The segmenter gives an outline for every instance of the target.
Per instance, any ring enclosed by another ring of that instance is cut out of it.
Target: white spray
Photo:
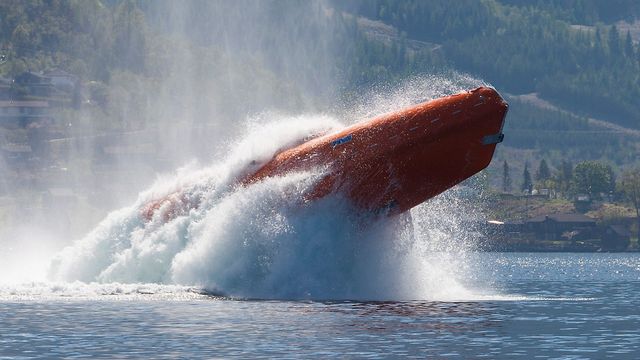
[[[228,296],[258,298],[369,299],[464,299],[472,296],[458,280],[465,277],[464,254],[469,248],[468,233],[461,225],[460,213],[468,214],[469,206],[454,193],[439,197],[402,216],[375,220],[361,218],[339,194],[305,204],[302,194],[322,176],[322,168],[268,179],[248,186],[238,186],[234,180],[252,166],[258,166],[279,151],[307,136],[337,129],[343,125],[330,116],[300,116],[293,118],[266,114],[250,122],[244,139],[228,144],[229,156],[209,168],[193,164],[178,170],[175,175],[160,178],[129,207],[113,212],[89,234],[57,255],[52,262],[50,276],[52,280],[109,283],[150,283],[191,286]],[[157,215],[149,222],[141,219],[140,212],[145,204],[177,191],[200,200],[199,207],[168,221]],[[381,102],[379,112],[386,111],[387,103]],[[436,90],[430,96],[440,95]]]

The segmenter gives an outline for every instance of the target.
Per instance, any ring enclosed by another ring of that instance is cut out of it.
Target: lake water
[[[640,254],[587,254],[477,253],[469,256],[468,265],[472,273],[465,286],[477,295],[455,301],[411,301],[395,302],[247,300],[222,298],[200,293],[197,289],[175,286],[70,283],[66,284],[39,283],[3,285],[0,291],[0,359],[44,358],[147,358],[211,358],[215,357],[270,358],[382,358],[397,357],[434,358],[489,358],[636,359],[640,353]]]

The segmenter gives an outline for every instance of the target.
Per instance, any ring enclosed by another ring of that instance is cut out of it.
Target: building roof
[[[559,214],[543,215],[532,218],[526,221],[529,222],[542,222],[546,220],[552,220],[558,222],[569,222],[576,223],[574,222],[587,223],[595,223],[595,220],[589,217],[582,214],[574,213],[570,213],[568,214]]]
[[[33,151],[32,150],[31,146],[27,144],[22,144],[8,143],[1,146],[0,150],[10,153],[30,153]]]
[[[45,72],[43,75],[49,77],[62,77],[77,78],[77,76],[67,72],[58,68],[54,68]]]
[[[5,100],[0,102],[0,108],[17,107],[23,107],[38,108],[49,107],[48,101],[36,100],[17,100],[19,101],[11,100]]]
[[[38,73],[28,71],[17,75],[14,79],[14,82],[28,85],[43,84],[50,84],[51,79]]]
[[[625,237],[630,237],[631,235],[631,233],[628,228],[623,225],[610,225],[609,228],[611,231],[617,235]]]

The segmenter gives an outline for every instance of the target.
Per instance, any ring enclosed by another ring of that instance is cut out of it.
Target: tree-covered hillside
[[[517,94],[537,92],[544,98],[582,113],[600,117],[631,128],[640,129],[640,50],[630,31],[622,33],[613,22],[624,20],[631,22],[640,19],[640,3],[631,0],[603,1],[592,0],[554,1],[495,0],[479,1],[427,1],[361,0],[363,1],[335,2],[342,9],[392,25],[402,31],[408,39],[415,39],[441,44],[445,64],[460,70],[469,72],[489,81],[499,88]]]
[[[63,69],[79,77],[84,89],[89,115],[82,117],[89,129],[143,129],[168,121],[192,121],[210,124],[212,113],[231,120],[266,107],[303,110],[327,109],[378,84],[395,84],[411,76],[454,70],[468,73],[495,86],[503,95],[513,95],[505,145],[510,148],[532,150],[549,158],[582,160],[607,159],[621,166],[634,161],[639,139],[621,130],[603,127],[586,119],[591,116],[632,129],[640,129],[640,53],[634,31],[621,31],[640,24],[640,7],[637,1],[619,0],[604,2],[595,0],[537,1],[512,0],[456,1],[379,0],[323,1],[244,1],[215,2],[198,0],[186,1],[71,1],[8,0],[0,2],[0,50],[5,58],[0,66],[0,76],[9,79],[27,70],[38,72],[53,68]],[[518,100],[518,95],[531,94],[563,110],[555,110]]]

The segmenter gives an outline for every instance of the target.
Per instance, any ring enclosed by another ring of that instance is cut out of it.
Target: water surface
[[[472,296],[454,301],[421,300],[394,302],[229,299],[203,294],[194,288],[145,284],[54,284],[40,283],[3,286],[0,295],[0,358],[103,357],[138,358],[151,356],[155,358],[268,357],[288,358],[313,357],[345,357],[386,358],[396,356],[423,358],[560,358],[573,359],[594,358],[635,359],[640,350],[640,254],[565,254],[479,253],[468,257],[469,276],[465,284]]]

